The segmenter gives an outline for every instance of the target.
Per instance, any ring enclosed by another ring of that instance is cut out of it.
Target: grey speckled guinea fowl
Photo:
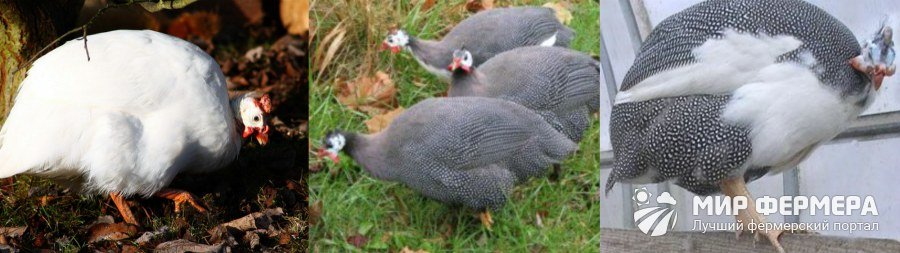
[[[864,49],[872,54],[861,55],[861,49],[853,34],[844,24],[812,4],[797,0],[711,0],[696,5],[663,20],[648,36],[622,84],[613,106],[610,125],[615,164],[606,186],[607,193],[616,182],[651,183],[671,180],[682,187],[701,196],[722,192],[729,196],[744,196],[751,200],[748,206],[754,205],[744,184],[766,174],[777,173],[794,167],[803,160],[818,146],[840,133],[871,103],[883,77],[893,74],[893,53],[890,29],[883,29],[870,40]],[[753,207],[738,213],[739,222],[765,222]],[[778,240],[781,230],[767,230],[756,234],[766,237],[779,251],[783,251]]]
[[[519,47],[540,45],[549,46],[567,47],[574,36],[574,31],[559,22],[553,9],[542,7],[511,7],[507,8],[498,8],[479,12],[469,17],[458,24],[440,40],[427,40],[414,37],[402,30],[392,30],[383,43],[383,48],[389,48],[392,52],[396,53],[403,49],[408,49],[420,64],[430,72],[444,79],[450,79],[450,72],[445,68],[450,64],[452,51],[464,46],[473,53],[475,67],[499,53]]]
[[[539,116],[521,105],[499,99],[472,97],[455,98],[433,98],[422,101],[409,108],[382,131],[374,134],[361,134],[342,131],[333,131],[326,135],[320,155],[327,156],[336,161],[337,153],[342,150],[350,155],[366,172],[379,179],[400,182],[430,198],[449,204],[460,204],[478,210],[495,210],[507,203],[507,195],[514,185],[530,177],[545,174],[550,164],[558,163],[577,149],[577,145],[556,131]]]
[[[578,142],[589,125],[589,114],[599,109],[600,99],[600,68],[599,63],[587,55],[567,48],[531,46],[518,48],[499,54],[477,67],[472,65],[472,55],[467,49],[455,50],[453,61],[449,67],[453,72],[448,96],[473,96],[494,97],[518,103],[541,114],[551,125],[574,141]]]

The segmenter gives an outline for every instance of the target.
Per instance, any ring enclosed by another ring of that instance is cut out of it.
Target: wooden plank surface
[[[662,236],[652,237],[637,230],[631,230],[602,227],[601,232],[600,252],[615,252],[620,253],[643,252],[712,252],[716,253],[725,252],[775,252],[774,248],[766,241],[755,242],[751,235],[745,235],[736,240],[734,232],[710,232],[706,233],[694,232],[670,232]],[[835,252],[900,252],[900,242],[888,239],[875,239],[825,236],[813,234],[786,234],[781,237],[781,242],[786,251],[790,253]]]

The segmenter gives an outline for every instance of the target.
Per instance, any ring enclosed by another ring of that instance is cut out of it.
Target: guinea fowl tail
[[[550,136],[544,139],[544,153],[555,163],[559,163],[578,150],[578,144],[574,142],[560,132],[554,131],[555,134]]]
[[[562,24],[560,24],[560,28],[557,33],[557,40],[555,46],[562,47],[569,47],[570,43],[573,38],[575,34],[574,30]]]
[[[515,175],[519,182],[523,182],[529,178],[534,177],[538,177],[546,174],[551,165],[560,163],[566,158],[577,150],[577,144],[573,142],[561,133],[548,126],[540,135],[533,137],[517,151],[516,157],[510,161],[509,167]]]
[[[611,173],[608,178],[605,188],[604,194],[608,196],[609,192],[612,190],[615,185],[617,181],[617,180],[614,173]]]

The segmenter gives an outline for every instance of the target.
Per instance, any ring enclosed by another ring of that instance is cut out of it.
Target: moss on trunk
[[[4,122],[12,103],[19,84],[25,76],[26,69],[14,73],[44,46],[54,40],[60,34],[74,27],[77,16],[85,0],[14,0],[12,1],[0,1],[0,125]]]

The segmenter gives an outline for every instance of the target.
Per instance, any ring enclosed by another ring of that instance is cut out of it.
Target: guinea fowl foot
[[[484,211],[479,213],[479,217],[484,227],[485,227],[490,231],[492,231],[492,224],[494,223],[491,216],[490,211],[486,210]]]
[[[110,197],[116,206],[119,211],[125,222],[135,225],[139,225],[136,219],[131,211],[130,206],[125,199],[125,197],[118,193],[109,193]]]
[[[561,165],[559,164],[553,164],[551,173],[549,176],[550,180],[553,181],[557,181],[560,179],[561,175]]]
[[[762,238],[766,238],[776,249],[780,253],[785,252],[779,241],[780,237],[784,231],[775,229],[767,230],[765,228],[766,221],[764,217],[757,212],[755,208],[755,202],[750,195],[746,187],[746,182],[742,176],[724,180],[721,185],[721,189],[726,196],[733,198],[737,196],[744,196],[747,200],[748,209],[739,210],[736,216],[736,221],[742,224],[743,230],[736,231],[736,235],[739,239],[744,230],[749,230],[751,222],[757,230],[750,230],[750,232],[755,234],[755,240],[759,242]]]
[[[174,209],[176,213],[181,213],[181,207],[184,203],[188,203],[201,213],[205,213],[207,210],[199,199],[194,195],[188,192],[182,190],[172,189],[163,189],[156,193],[155,196],[172,200],[175,202],[175,207]]]

